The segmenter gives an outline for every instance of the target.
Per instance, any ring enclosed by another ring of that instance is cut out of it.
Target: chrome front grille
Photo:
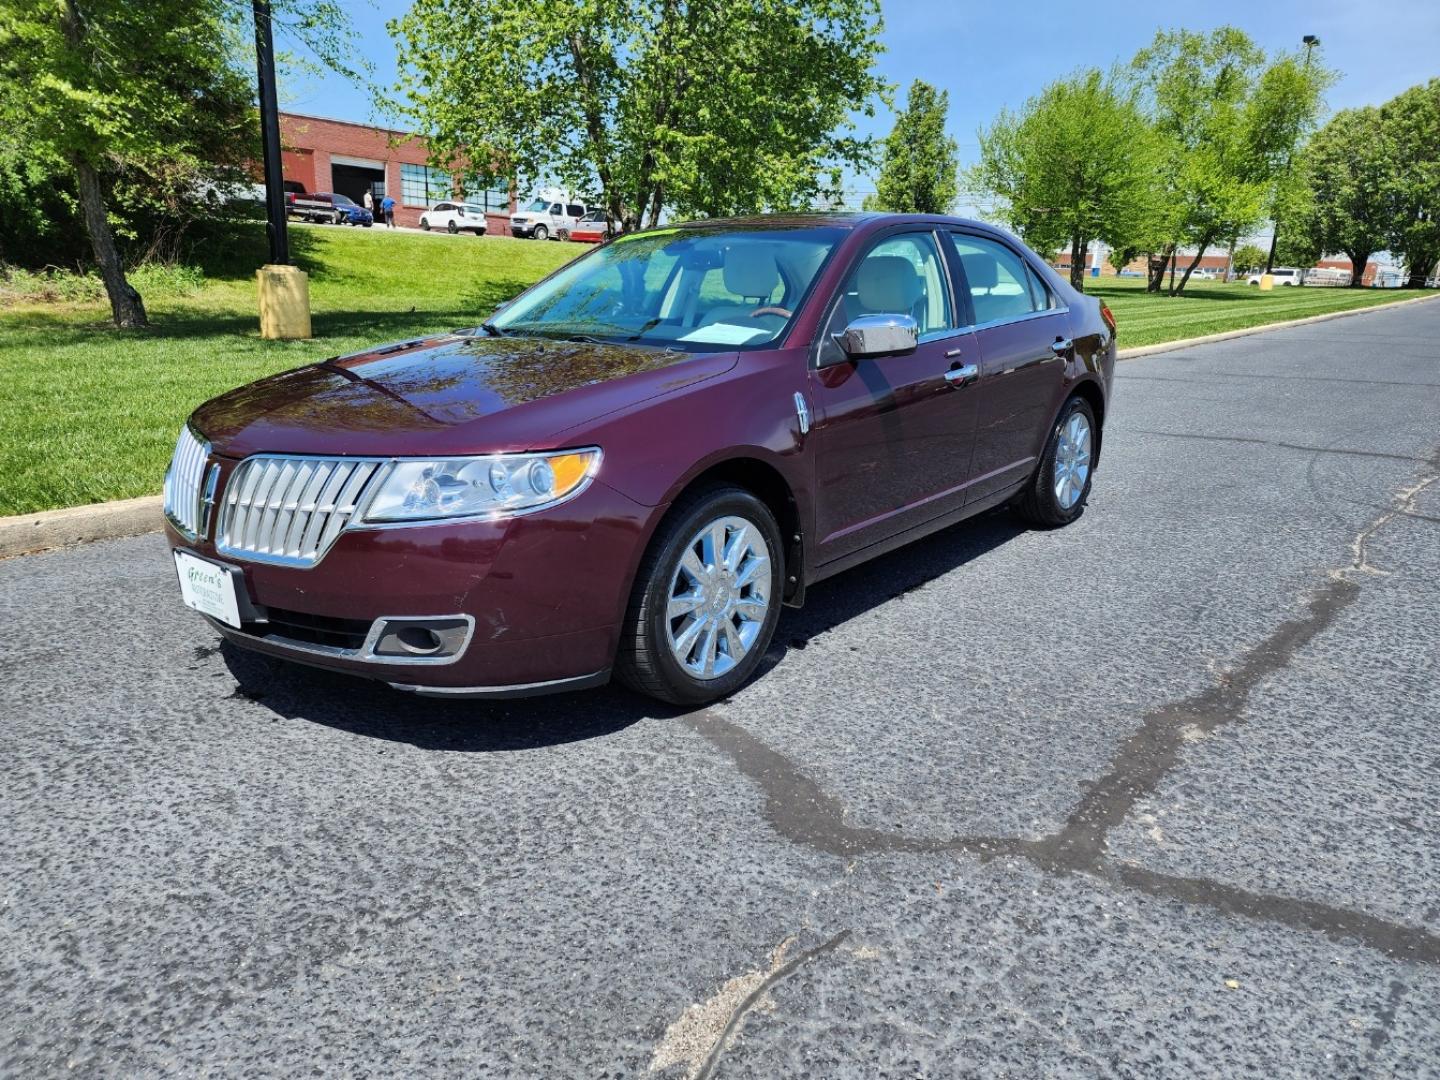
[[[230,477],[223,501],[216,548],[222,553],[255,561],[308,568],[318,563],[350,521],[369,484],[385,462],[381,459],[328,458],[287,455],[258,455],[245,459]]]
[[[208,527],[209,510],[213,504],[215,483],[218,476],[218,465],[212,466],[207,477],[206,466],[210,451],[209,444],[200,440],[187,424],[181,430],[164,483],[163,504],[165,515],[175,527],[191,540],[203,534]]]

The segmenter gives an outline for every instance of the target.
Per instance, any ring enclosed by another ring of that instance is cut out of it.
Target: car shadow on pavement
[[[218,652],[237,683],[232,696],[251,701],[286,719],[307,721],[368,738],[406,743],[428,751],[497,752],[535,749],[609,736],[645,719],[672,719],[691,710],[668,706],[613,684],[600,689],[528,699],[492,701],[455,701],[414,696],[373,681],[280,661],[223,642]],[[805,649],[815,638],[879,606],[912,591],[1008,542],[1027,529],[1013,515],[999,510],[949,528],[812,587],[802,610],[784,610],[773,643],[755,677],[766,678],[791,650]]]

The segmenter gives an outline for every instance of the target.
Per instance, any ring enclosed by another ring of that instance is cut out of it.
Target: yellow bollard
[[[261,337],[269,339],[294,339],[311,338],[312,332],[308,287],[308,275],[293,265],[266,264],[257,271]]]
[[[1273,289],[1274,285],[1274,278],[1272,274],[1266,273],[1261,275],[1259,282],[1259,289],[1262,291],[1269,291]]]

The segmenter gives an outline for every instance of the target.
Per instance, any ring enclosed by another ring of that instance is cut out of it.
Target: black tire
[[[1098,428],[1092,408],[1084,398],[1077,396],[1068,399],[1057,415],[1036,470],[1027,487],[1014,505],[1021,518],[1034,525],[1050,528],[1066,525],[1081,516],[1090,492],[1094,473],[1095,448],[1098,443]],[[1089,426],[1090,448],[1089,466],[1080,495],[1069,508],[1062,505],[1055,492],[1055,460],[1063,429],[1077,412],[1082,414]]]
[[[431,230],[431,226],[427,218],[422,217],[420,221],[420,227],[423,231],[428,232]]]
[[[452,235],[457,234],[459,230],[454,220],[451,220],[447,225],[447,232]]]
[[[543,225],[537,225],[534,230],[532,235],[535,240],[545,241],[549,235],[548,228]]]
[[[677,705],[699,705],[726,697],[741,687],[755,672],[773,636],[783,602],[784,552],[779,526],[766,504],[746,489],[723,484],[698,490],[677,501],[655,534],[640,565],[622,629],[615,670],[617,678],[635,691]],[[702,679],[689,673],[671,651],[667,615],[671,585],[691,540],[708,522],[731,516],[741,518],[758,529],[770,551],[769,603],[760,629],[747,652],[731,670],[716,678]]]
[[[570,235],[569,229],[561,228],[556,231],[556,239],[561,242],[569,241]]]

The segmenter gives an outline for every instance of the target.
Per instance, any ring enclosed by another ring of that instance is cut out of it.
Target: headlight
[[[437,460],[399,460],[392,465],[363,512],[362,523],[421,521],[474,517],[498,517],[557,504],[581,492],[598,469],[602,455],[598,447],[584,450],[530,454],[509,454]]]

